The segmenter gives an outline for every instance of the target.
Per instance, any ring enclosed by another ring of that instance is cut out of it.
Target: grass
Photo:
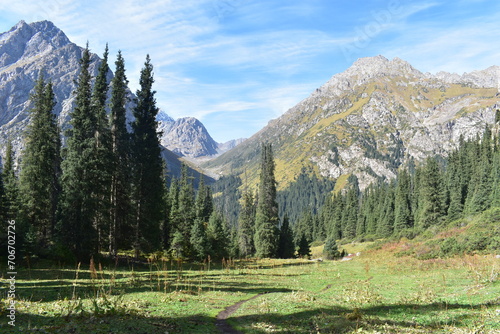
[[[147,264],[130,263],[122,266],[93,264],[70,267],[41,261],[18,271],[16,286],[17,300],[16,326],[14,331],[8,326],[5,307],[1,309],[0,332],[86,333],[216,333],[215,316],[226,307],[261,293],[266,293],[244,304],[227,320],[233,327],[245,333],[468,333],[500,333],[500,260],[492,256],[469,256],[444,259],[419,260],[414,257],[393,255],[406,247],[403,241],[386,244],[375,249],[368,244],[351,244],[342,246],[350,253],[361,252],[360,256],[346,262],[334,261],[315,262],[306,260],[244,260],[194,264],[160,260],[151,261]],[[312,250],[317,256],[321,250],[321,246]],[[2,284],[4,298],[6,284]]]

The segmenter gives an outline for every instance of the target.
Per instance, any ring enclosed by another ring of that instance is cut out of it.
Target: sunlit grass
[[[406,246],[404,240],[373,249],[368,243],[347,244],[342,246],[348,253],[361,253],[350,261],[274,260],[270,259],[196,263],[186,263],[158,259],[153,262],[119,267],[94,264],[71,268],[43,262],[18,271],[16,330],[38,330],[51,333],[69,332],[78,333],[218,333],[214,318],[220,311],[239,301],[263,294],[243,304],[227,321],[244,333],[280,332],[285,333],[421,333],[440,332],[445,333],[500,332],[500,260],[491,255],[464,256],[445,259],[420,260],[409,256],[393,256]],[[8,327],[3,307],[0,332],[11,333],[13,328]],[[312,251],[319,254],[322,246],[318,246]]]

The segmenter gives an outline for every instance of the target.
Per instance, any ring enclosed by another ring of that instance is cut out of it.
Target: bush
[[[324,253],[326,258],[329,259],[337,259],[341,257],[342,256],[338,249],[338,247],[336,241],[332,238],[328,238],[326,241],[324,248]]]

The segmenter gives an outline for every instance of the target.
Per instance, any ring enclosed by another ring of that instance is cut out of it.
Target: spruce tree
[[[110,104],[111,142],[111,148],[112,152],[111,159],[110,212],[109,241],[109,250],[110,255],[116,255],[118,247],[130,246],[126,240],[131,231],[130,225],[131,211],[132,207],[130,202],[131,192],[130,181],[131,177],[130,164],[130,137],[126,125],[126,115],[127,89],[128,81],[125,72],[125,62],[119,50],[115,64],[116,67],[114,76],[111,82],[112,90]]]
[[[5,161],[3,168],[3,180],[5,192],[4,202],[5,216],[6,220],[16,220],[18,216],[19,210],[19,188],[18,179],[15,172],[14,163],[14,152],[12,142],[8,141],[7,147]]]
[[[490,196],[490,202],[492,207],[500,207],[500,152],[495,152],[492,163],[491,173],[492,187],[491,185],[492,190]]]
[[[149,55],[147,55],[145,64],[140,76],[140,88],[137,92],[136,106],[133,111],[135,119],[132,123],[132,136],[133,194],[134,216],[133,230],[134,239],[133,246],[137,258],[141,251],[151,251],[159,248],[161,240],[160,226],[163,216],[164,168],[161,153],[156,117],[159,110],[156,105],[155,92],[152,87],[154,82],[153,69]]]
[[[306,236],[304,234],[297,240],[299,240],[298,244],[298,248],[297,253],[299,257],[303,257],[308,258],[311,256],[311,251],[309,241],[308,241]]]
[[[474,175],[471,181],[470,194],[467,203],[467,211],[472,213],[481,212],[489,208],[490,206],[491,182],[492,184],[491,175],[492,147],[491,135],[492,136],[490,128],[487,127],[483,135],[480,145],[480,155],[476,165]]]
[[[384,196],[380,199],[383,204],[380,211],[379,222],[377,228],[377,235],[381,237],[389,237],[393,233],[394,229],[394,201],[395,203],[394,194],[394,188],[395,188],[393,184],[385,186],[386,191]]]
[[[228,256],[229,240],[230,242],[228,230],[223,218],[219,212],[215,211],[210,216],[207,228],[207,234],[210,246],[210,254],[213,258],[217,259],[221,259]]]
[[[354,179],[346,195],[345,207],[342,218],[342,238],[354,238],[356,235],[356,230],[358,218],[359,204],[359,191],[358,184],[356,179]]]
[[[60,204],[61,217],[60,232],[64,244],[75,256],[78,261],[88,261],[97,251],[97,231],[95,225],[95,214],[98,210],[98,205],[94,190],[95,182],[99,171],[95,170],[96,163],[95,149],[97,126],[98,122],[92,103],[91,75],[89,69],[91,61],[88,44],[80,61],[80,72],[77,83],[75,103],[70,122],[71,128],[66,132],[67,146],[63,153],[64,159],[62,163],[62,194]]]
[[[271,258],[277,256],[277,249],[279,238],[279,230],[278,205],[276,199],[276,183],[274,173],[275,168],[271,144],[262,144],[260,181],[259,188],[259,198],[256,213],[254,242],[256,250],[256,256],[262,258],[270,257]]]
[[[60,148],[61,144],[58,124],[53,109],[56,104],[51,82],[46,83],[41,74],[35,86],[34,94],[30,97],[34,107],[30,111],[30,121],[26,137],[26,145],[23,153],[20,177],[20,195],[22,206],[22,214],[28,229],[34,237],[36,250],[47,250],[50,244],[54,242],[54,231],[58,201],[60,193],[59,179],[60,175]]]
[[[293,258],[295,251],[295,245],[293,239],[293,233],[289,223],[288,215],[285,215],[282,223],[280,229],[279,241],[278,252],[278,257],[284,259]]]
[[[205,222],[198,218],[194,222],[190,235],[190,243],[193,250],[193,256],[196,260],[203,261],[208,256],[211,249],[210,244],[205,226]]]
[[[238,222],[239,227],[238,231],[239,251],[241,256],[246,257],[252,256],[255,252],[254,240],[255,228],[255,220],[256,208],[254,198],[251,191],[247,190],[243,193],[242,204]]]
[[[403,169],[398,173],[396,190],[395,194],[394,211],[394,232],[397,233],[405,229],[413,227],[413,217],[411,207],[411,181],[410,176],[406,169]]]
[[[188,257],[191,256],[192,248],[190,243],[191,233],[196,216],[195,200],[194,189],[191,177],[188,174],[187,165],[183,164],[182,166],[181,177],[179,187],[178,199],[177,203],[178,207],[176,223],[175,229],[179,230],[183,234],[185,243],[183,246],[183,254]],[[200,212],[200,216],[204,214]],[[208,218],[204,223],[208,222]]]
[[[210,216],[213,210],[213,203],[211,190],[209,186],[205,185],[204,175],[200,173],[200,179],[198,187],[198,191],[196,196],[195,205],[195,216],[199,219],[204,222],[208,222]]]
[[[106,104],[109,87],[107,76],[109,71],[108,60],[108,46],[106,45],[105,51],[101,62],[99,66],[93,89],[91,103],[92,111],[96,120],[96,125],[94,138],[93,157],[94,166],[92,167],[95,172],[95,177],[92,181],[92,185],[96,205],[94,215],[94,226],[97,232],[98,239],[97,243],[99,252],[104,246],[108,252],[110,248],[109,237],[111,200],[110,191],[112,179],[112,153],[110,124],[106,112]]]
[[[419,227],[425,229],[438,223],[443,214],[442,203],[442,185],[441,172],[438,164],[436,158],[428,158],[422,170],[420,178],[420,189],[419,202],[418,204],[420,211]]]

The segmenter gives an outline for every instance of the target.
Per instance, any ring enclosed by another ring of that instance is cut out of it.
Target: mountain
[[[158,118],[159,124],[159,130],[163,132],[161,142],[163,146],[182,157],[190,158],[193,161],[207,160],[224,153],[232,149],[244,141],[246,139],[237,139],[229,141],[225,143],[217,143],[210,135],[206,128],[200,121],[193,117],[186,117],[175,120],[169,117],[162,116],[161,118]]]
[[[54,111],[63,130],[67,128],[74,99],[72,93],[75,89],[75,81],[79,72],[79,62],[83,49],[70,41],[66,35],[52,23],[48,21],[37,22],[29,24],[22,21],[7,32],[0,34],[0,156],[4,156],[7,142],[11,140],[18,157],[24,146],[24,133],[29,120],[30,101],[29,97],[41,72],[52,81],[57,104]],[[166,114],[161,112],[158,120],[160,124],[166,123],[179,124],[173,133],[164,130],[165,137],[162,141],[176,143],[183,146],[168,145],[174,152],[194,152],[200,155],[212,155],[216,153],[217,145],[200,122],[193,119],[185,122],[181,120],[175,121]],[[91,73],[96,76],[100,58],[92,53]],[[130,122],[133,118],[132,113],[134,95],[129,91],[128,118]],[[180,164],[178,155],[165,154],[164,157],[177,160],[166,162],[170,166],[176,166]],[[197,150],[198,146],[207,147],[207,152]],[[110,81],[113,76],[111,70],[108,75]],[[205,138],[208,143],[202,143]],[[197,138],[198,134],[204,138]],[[180,169],[176,167],[172,170]]]
[[[232,171],[241,175],[245,172],[249,182],[255,184],[258,178],[258,166],[261,142],[272,143],[275,155],[277,180],[281,189],[287,186],[300,172],[303,168],[309,166],[317,173],[337,180],[337,189],[342,187],[349,175],[356,175],[362,189],[378,178],[390,179],[396,176],[398,166],[413,160],[419,162],[432,155],[446,156],[449,151],[456,148],[461,136],[467,139],[482,133],[486,125],[494,123],[496,110],[499,106],[499,96],[500,68],[496,66],[484,70],[460,75],[441,72],[435,75],[420,72],[408,63],[398,58],[389,60],[381,56],[360,59],[344,72],[336,75],[306,98],[277,119],[270,121],[266,127],[231,151],[202,165],[216,174],[227,174]]]
[[[218,145],[212,138],[202,123],[194,117],[185,117],[169,122],[162,121],[160,128],[163,132],[161,140],[162,145],[178,155],[196,158],[204,156],[211,156],[217,154],[217,149]]]

